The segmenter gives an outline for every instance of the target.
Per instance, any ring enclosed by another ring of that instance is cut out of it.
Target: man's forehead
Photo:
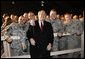
[[[30,13],[27,15],[34,15],[34,13]]]
[[[72,15],[66,14],[65,17],[70,16]]]
[[[55,11],[51,11],[50,14],[56,14],[56,12]]]
[[[22,16],[27,16],[29,14],[26,13]]]

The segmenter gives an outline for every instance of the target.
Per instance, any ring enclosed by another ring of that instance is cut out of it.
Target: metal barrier
[[[58,55],[70,53],[81,51],[81,58],[84,58],[84,33],[83,36],[80,37],[82,37],[81,42],[81,48],[73,49],[60,51],[51,52],[50,56],[51,54],[51,56],[56,55]],[[2,39],[4,46],[4,53],[5,57],[0,56],[2,57],[0,58],[31,58],[30,55],[17,56],[11,56],[11,51],[9,43],[7,42],[3,39]]]
[[[60,51],[52,52],[50,54],[51,56],[64,54],[76,52],[81,51],[81,48],[76,48],[78,49],[73,49]],[[25,55],[21,56],[17,56],[7,57],[5,58],[31,58],[30,55]]]

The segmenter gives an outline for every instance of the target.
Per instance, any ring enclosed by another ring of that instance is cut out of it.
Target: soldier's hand
[[[60,37],[64,34],[61,33],[56,34]]]
[[[4,32],[1,32],[1,36],[5,36],[4,35],[6,31],[2,31]]]
[[[51,43],[49,43],[48,47],[47,45],[47,50],[50,51],[52,47],[51,48]]]
[[[81,35],[81,32],[77,32],[77,35]]]
[[[23,42],[22,44],[22,48],[24,48],[26,46]]]
[[[22,48],[24,52],[27,48],[26,44],[22,43]]]
[[[14,40],[13,39],[9,37],[5,40],[9,43],[10,43]]]
[[[35,43],[36,43],[34,39],[32,38],[30,39],[31,45],[34,45],[35,47]]]

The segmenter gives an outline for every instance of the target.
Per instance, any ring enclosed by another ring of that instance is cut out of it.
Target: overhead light
[[[46,3],[43,1],[41,1],[41,3]]]
[[[41,6],[44,6],[44,4],[41,4]]]
[[[44,3],[46,2],[42,1],[41,2],[41,6],[44,6]]]
[[[12,4],[15,4],[14,0],[13,2],[12,0]]]

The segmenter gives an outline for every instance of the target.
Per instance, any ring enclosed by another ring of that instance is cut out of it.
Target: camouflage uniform
[[[13,51],[12,50],[13,54],[12,52],[13,56],[17,56],[29,54],[29,52],[23,52],[22,47],[22,43],[25,43],[26,38],[27,40],[26,34],[27,28],[26,30],[27,26],[26,25],[20,26],[18,25],[20,24],[15,23],[17,24],[15,24],[8,29],[6,35],[9,36],[20,36],[20,39],[15,40],[14,39],[10,45]]]
[[[4,22],[1,27],[1,31],[8,25]]]
[[[26,41],[25,42],[26,46],[28,46],[27,52],[31,52],[30,51],[30,44],[27,37],[26,36]],[[29,21],[26,21],[24,26],[27,26],[25,28],[26,34],[27,36],[27,32],[29,28]],[[30,53],[26,53],[28,54]]]
[[[66,37],[68,47],[67,45],[67,49],[71,49],[80,48],[81,46],[81,37],[79,36],[77,36],[77,31],[82,32],[83,31],[81,23],[80,24],[79,20],[74,20],[70,23],[65,24],[65,32],[67,32],[71,34],[72,35],[70,35]],[[77,58],[79,56],[79,52],[74,52],[76,53],[72,53],[68,54],[68,58]]]
[[[59,49],[60,51],[65,50],[67,50],[67,44],[68,46],[67,42],[68,44],[67,39],[68,35],[64,35],[66,36],[62,36],[59,41]],[[64,55],[60,55],[60,58],[66,58],[67,56],[67,54],[62,54]],[[63,28],[63,30],[62,28],[64,34],[65,30],[65,24],[62,24]]]
[[[56,20],[52,21],[49,19],[47,20],[45,20],[51,23],[53,28],[53,32],[56,33],[62,33],[63,32],[63,28],[60,20],[58,19],[54,19]],[[59,51],[59,40],[60,38],[56,36],[57,37],[54,37],[53,45],[52,50],[53,52],[58,51]],[[57,56],[53,56],[53,58],[60,58]]]
[[[82,21],[80,21],[82,25],[84,31],[84,17],[81,18]]]

